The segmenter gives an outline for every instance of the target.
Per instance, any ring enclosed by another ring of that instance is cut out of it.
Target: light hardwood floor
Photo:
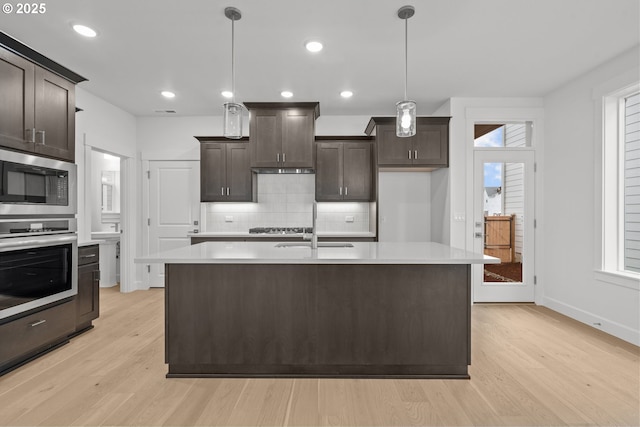
[[[101,317],[96,321],[94,329],[74,339],[68,344],[0,378],[0,425],[173,425],[287,426],[354,425],[382,426],[441,425],[529,426],[538,425],[640,425],[640,352],[638,348],[544,308],[530,305],[477,305],[473,307],[472,357],[471,380],[263,379],[165,379],[166,367],[163,362],[163,289],[122,294],[111,288],[101,290]]]

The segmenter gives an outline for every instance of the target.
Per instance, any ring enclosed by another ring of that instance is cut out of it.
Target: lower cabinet
[[[75,299],[14,319],[0,325],[0,375],[5,373],[29,361],[43,353],[67,342],[70,334],[74,333],[75,323]]]
[[[100,278],[99,255],[99,245],[92,245],[78,248],[78,292],[75,299],[76,309],[76,325],[75,330],[77,334],[93,327],[91,321],[99,317],[99,284]]]

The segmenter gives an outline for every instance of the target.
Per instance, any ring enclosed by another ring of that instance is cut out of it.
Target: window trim
[[[595,276],[597,280],[608,283],[633,289],[640,290],[640,274],[624,270],[624,239],[623,235],[624,225],[624,209],[619,209],[624,200],[624,171],[621,167],[624,156],[624,150],[620,150],[624,141],[624,118],[625,98],[640,91],[640,83],[637,79],[637,72],[632,79],[627,80],[627,84],[621,84],[616,88],[600,88],[594,91],[594,99],[600,101],[601,107],[596,121],[602,126],[601,133],[596,128],[596,169],[600,174],[596,173],[596,200],[600,205],[600,219],[597,223],[598,229],[596,235],[596,257]]]

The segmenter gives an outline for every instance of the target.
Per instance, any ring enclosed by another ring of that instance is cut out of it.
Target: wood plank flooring
[[[116,288],[101,289],[101,317],[96,321],[94,329],[73,339],[70,343],[0,378],[0,425],[183,426],[340,426],[489,425],[493,426],[640,425],[640,349],[542,307],[530,305],[475,305],[472,310],[472,351],[471,380],[269,379],[165,379],[163,289],[121,294]]]

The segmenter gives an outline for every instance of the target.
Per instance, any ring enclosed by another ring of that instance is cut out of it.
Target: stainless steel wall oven
[[[5,150],[0,150],[0,216],[20,216],[24,215],[37,216],[72,216],[76,214],[77,205],[76,198],[76,164]]]
[[[0,320],[58,301],[77,295],[77,247],[76,222],[75,218],[60,218],[26,219],[0,219]]]

